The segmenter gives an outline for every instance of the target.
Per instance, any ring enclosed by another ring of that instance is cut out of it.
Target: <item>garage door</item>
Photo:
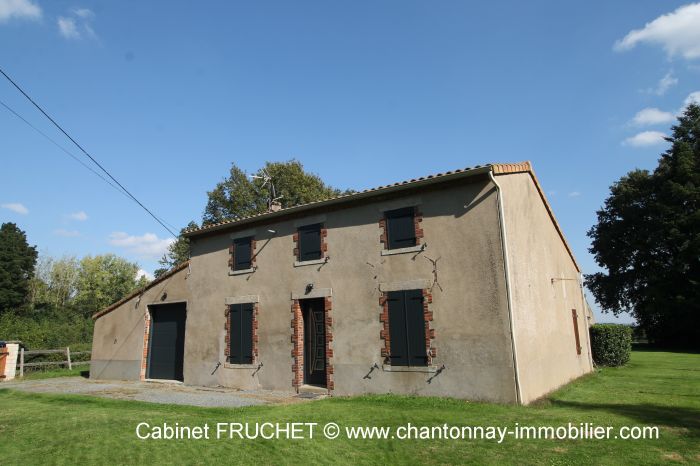
[[[151,322],[149,344],[149,352],[147,378],[156,379],[176,380],[183,381],[184,339],[185,335],[186,303],[172,303],[173,304],[150,305],[149,309],[151,313]]]

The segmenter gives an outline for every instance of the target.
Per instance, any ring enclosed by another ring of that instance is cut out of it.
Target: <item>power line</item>
[[[0,67],[0,73],[29,101],[57,128],[86,156],[96,165],[115,183],[135,202],[144,210],[169,233],[174,237],[177,238],[177,236],[172,230],[141,202],[128,190],[107,170],[93,157],[74,139],[40,106],[14,81]]]
[[[53,139],[40,129],[38,128],[0,99],[0,104],[7,110],[31,128],[50,142],[85,168],[94,174],[126,198],[130,200],[132,199],[121,189],[98,172],[84,162],[77,156],[68,150]],[[162,219],[161,220],[171,228],[176,229],[174,226]]]
[[[18,113],[1,100],[0,101],[0,105],[1,105],[15,116],[26,124],[54,145],[88,170],[100,178],[112,187],[118,192],[129,199],[127,194],[120,189],[106,178],[98,172],[81,160],[75,155],[66,149],[61,145]]]

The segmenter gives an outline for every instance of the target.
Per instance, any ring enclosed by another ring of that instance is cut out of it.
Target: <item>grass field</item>
[[[571,384],[534,406],[522,407],[475,403],[449,399],[384,396],[327,399],[320,401],[280,406],[263,406],[234,409],[211,409],[110,400],[88,397],[27,394],[0,389],[0,461],[4,464],[133,464],[137,463],[208,464],[255,463],[259,464],[326,463],[392,464],[397,463],[444,464],[448,463],[567,464],[615,464],[700,463],[700,354],[636,351],[627,367],[604,369]],[[491,440],[350,440],[341,435],[337,440],[326,440],[319,429],[314,439],[296,440],[138,440],[135,435],[136,424],[143,421],[156,425],[165,422],[191,426],[226,422],[335,422],[342,426],[398,426],[410,423],[421,426],[448,425],[513,426],[517,421],[520,425],[555,426],[585,422],[603,426],[660,426],[660,438],[652,440],[516,440],[508,437],[501,445]]]
[[[70,370],[66,368],[67,369],[59,369],[41,370],[29,372],[24,375],[23,380],[32,380],[52,378],[62,377],[79,376],[84,373],[89,373],[87,372],[89,365],[79,365]]]

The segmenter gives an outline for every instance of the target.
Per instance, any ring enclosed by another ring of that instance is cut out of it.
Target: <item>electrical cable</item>
[[[165,229],[169,233],[175,238],[178,236],[162,221],[127,189],[107,170],[91,155],[72,137],[39,105],[13,80],[8,76],[2,68],[0,68],[0,73],[28,100],[58,129],[86,156],[96,165],[134,201]]]

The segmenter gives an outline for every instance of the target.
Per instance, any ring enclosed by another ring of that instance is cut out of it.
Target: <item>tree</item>
[[[76,290],[73,305],[78,313],[85,315],[95,312],[123,298],[143,285],[143,281],[137,280],[138,265],[111,254],[93,256],[86,256],[80,262],[80,267],[76,282]]]
[[[30,287],[30,280],[32,279],[37,258],[36,246],[29,246],[26,238],[26,234],[13,223],[3,223],[0,229],[0,314],[9,310],[15,310],[26,303]]]
[[[672,127],[671,146],[661,157],[653,173],[643,170],[633,170],[614,184],[603,208],[597,212],[598,222],[588,233],[593,242],[589,252],[594,254],[596,262],[607,271],[586,275],[587,285],[604,311],[617,315],[625,310],[631,312],[651,341],[664,346],[696,347],[700,345],[700,194],[700,106],[691,103],[678,120],[678,124]]]
[[[42,253],[39,257],[35,271],[35,275],[31,281],[29,302],[33,310],[64,310],[69,309],[72,299],[75,295],[80,265],[75,256],[66,256],[56,259]]]
[[[271,196],[268,183],[265,187],[260,179],[250,179],[242,169],[232,164],[228,178],[218,183],[214,189],[208,193],[208,200],[203,217],[203,224],[205,225],[262,213],[268,210],[268,202]],[[255,175],[260,177],[267,173],[274,184],[276,196],[282,196],[279,200],[284,208],[329,198],[344,194],[341,190],[326,185],[317,175],[306,172],[300,162],[295,160],[291,160],[287,162],[266,162],[264,168],[257,171]]]
[[[261,180],[264,174],[269,175],[274,186],[275,194],[283,207],[287,207],[317,201],[344,194],[350,194],[352,190],[343,191],[326,185],[317,175],[306,172],[299,161],[291,160],[287,162],[266,162],[264,167],[256,172],[257,179],[253,179],[233,163],[228,177],[217,184],[213,190],[208,192],[208,201],[204,211],[202,224],[206,225],[262,213],[268,210],[272,194],[270,184]],[[180,233],[176,241],[168,247],[168,251],[159,261],[160,267],[153,274],[157,278],[172,268],[189,259],[189,239],[182,236],[185,231],[198,227],[197,222],[191,221]]]
[[[183,235],[185,231],[199,227],[196,222],[190,221],[186,227],[181,230],[177,240],[169,245],[167,253],[163,255],[159,262],[161,267],[155,270],[154,275],[156,279],[172,268],[188,260],[189,260],[190,248],[190,240]]]

